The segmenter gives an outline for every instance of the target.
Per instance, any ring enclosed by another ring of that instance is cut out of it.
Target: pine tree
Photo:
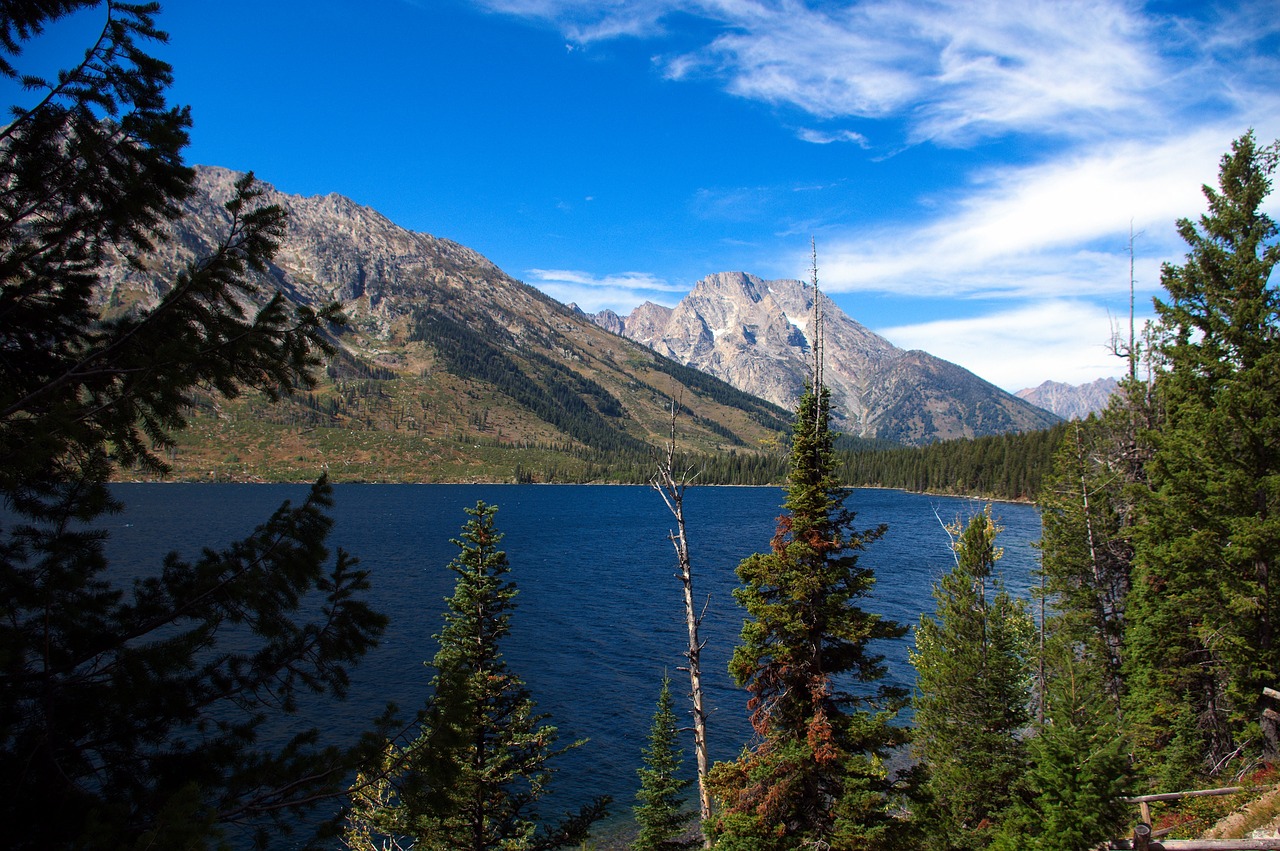
[[[0,541],[0,770],[9,790],[0,806],[8,846],[18,848],[210,847],[237,826],[255,830],[258,840],[290,828],[314,803],[338,792],[356,758],[308,729],[274,750],[257,739],[266,718],[294,715],[304,694],[345,694],[349,666],[374,644],[386,622],[359,600],[366,576],[344,552],[329,568],[330,490],[322,480],[299,507],[284,506],[247,539],[187,562],[173,555],[149,575],[124,580],[106,560],[100,517],[119,508],[106,484],[120,466],[164,470],[158,453],[185,424],[184,414],[197,388],[232,396],[252,387],[273,395],[311,381],[310,373],[327,351],[326,320],[340,318],[335,307],[317,315],[260,288],[286,220],[281,209],[261,206],[250,176],[227,205],[228,231],[214,253],[162,282],[157,305],[108,318],[94,300],[108,259],[144,267],[191,191],[192,171],[181,161],[191,117],[164,101],[172,69],[147,53],[148,44],[166,38],[155,26],[156,5],[65,0],[6,3],[0,19],[0,75],[23,82],[36,104],[13,109],[0,139],[0,497],[20,516]],[[81,63],[46,81],[23,72],[24,47],[62,17],[97,9],[104,21]]]
[[[1068,424],[1046,480],[1040,504],[1043,526],[1041,567],[1045,592],[1052,601],[1057,633],[1070,634],[1081,649],[1081,664],[1096,666],[1114,710],[1119,719],[1124,689],[1123,643],[1133,567],[1132,532],[1139,519],[1137,500],[1146,480],[1144,465],[1150,453],[1141,433],[1155,426],[1156,410],[1148,387],[1139,381],[1125,381],[1102,416]]]
[[[1047,678],[1045,716],[1028,742],[1029,768],[1017,786],[1021,796],[1005,817],[990,847],[994,851],[1088,851],[1119,835],[1132,808],[1122,800],[1129,778],[1128,742],[1121,733],[1097,666],[1079,664],[1076,647],[1067,635],[1047,636]]]
[[[696,812],[686,809],[685,791],[692,785],[692,780],[678,777],[682,755],[678,745],[678,735],[670,688],[670,678],[664,675],[656,711],[654,715],[648,744],[643,753],[645,766],[638,770],[642,785],[637,793],[638,805],[632,809],[640,829],[637,838],[631,845],[632,851],[675,851],[701,845],[700,837],[686,837]]]
[[[1276,223],[1262,211],[1280,154],[1280,143],[1259,147],[1251,132],[1235,141],[1221,163],[1218,189],[1204,188],[1209,210],[1198,222],[1180,220],[1177,229],[1190,248],[1183,265],[1165,264],[1161,279],[1168,298],[1155,300],[1162,335],[1158,350],[1166,365],[1155,385],[1167,419],[1152,435],[1149,493],[1135,540],[1135,575],[1127,637],[1130,689],[1127,720],[1133,721],[1140,754],[1176,745],[1182,765],[1198,764],[1201,772],[1216,771],[1249,740],[1257,741],[1262,687],[1280,683],[1280,645],[1275,634],[1280,602],[1275,585],[1275,554],[1280,551],[1280,397],[1274,377],[1280,372],[1280,298],[1271,276],[1280,255]]]
[[[714,826],[717,849],[790,849],[817,842],[832,848],[886,848],[898,841],[904,824],[890,813],[895,793],[884,758],[906,740],[906,731],[889,723],[906,702],[904,690],[884,685],[852,693],[846,684],[873,684],[884,676],[882,657],[871,652],[870,641],[901,637],[905,629],[857,606],[874,585],[873,571],[858,564],[858,554],[885,529],[854,531],[855,514],[844,505],[847,494],[833,475],[833,435],[829,426],[829,391],[809,386],[800,401],[795,421],[785,509],[768,553],[753,555],[739,564],[738,575],[745,585],[734,593],[749,614],[729,668],[737,682],[749,689],[751,721],[759,741],[735,762],[716,765],[711,782],[721,808]]]
[[[166,38],[153,26],[156,6],[84,1],[51,4],[11,4],[0,24],[0,43],[15,60],[23,43],[52,21],[76,10],[102,6],[106,21],[102,35],[79,66],[50,81],[22,78],[46,96],[33,109],[22,111],[0,133],[0,316],[4,355],[0,361],[0,485],[18,509],[30,515],[59,514],[69,482],[101,481],[114,463],[164,469],[153,447],[169,445],[171,432],[183,427],[194,389],[211,389],[230,397],[251,386],[274,397],[296,384],[311,385],[310,373],[333,348],[325,338],[326,320],[340,318],[335,304],[320,314],[291,304],[278,291],[251,317],[242,303],[267,298],[252,274],[265,271],[285,228],[284,211],[259,204],[251,175],[241,180],[230,203],[228,232],[214,252],[176,275],[155,307],[107,320],[94,300],[102,263],[112,258],[143,266],[154,247],[169,238],[165,223],[181,215],[194,173],[180,159],[190,121],[187,110],[167,107],[162,93],[171,80],[170,67],[144,53],[141,42]],[[98,511],[107,498],[98,488],[76,495],[73,509],[82,514]],[[0,60],[0,73],[15,79],[20,74],[10,62]]]
[[[432,665],[436,671],[417,737],[404,745],[389,744],[381,761],[365,768],[363,780],[352,788],[353,810],[348,820],[347,843],[355,849],[376,848],[371,837],[384,837],[416,848],[520,851],[564,847],[583,842],[592,823],[602,817],[609,799],[600,798],[554,824],[543,824],[537,806],[550,791],[551,759],[582,742],[556,749],[557,729],[545,723],[521,678],[507,669],[499,642],[509,634],[517,587],[506,578],[511,569],[493,520],[497,507],[477,502],[457,541],[461,552],[448,567],[458,575]]]
[[[1010,791],[1025,769],[1024,729],[1029,722],[1030,681],[1029,660],[1032,625],[1023,605],[1012,599],[992,570],[1003,552],[994,544],[999,530],[988,508],[967,523],[948,526],[956,556],[955,567],[934,586],[935,617],[923,617],[916,631],[911,661],[917,672],[913,750],[929,772],[924,789],[928,802],[923,816],[935,847],[969,849],[984,848],[1003,811],[1011,802]]]

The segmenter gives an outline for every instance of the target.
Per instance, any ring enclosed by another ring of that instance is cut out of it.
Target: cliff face
[[[1058,419],[1020,400],[955,365],[918,351],[904,352],[852,319],[823,295],[824,381],[831,390],[841,428],[852,434],[918,444],[944,439],[1044,428]],[[646,303],[621,320],[623,334],[676,360],[709,373],[738,388],[788,408],[793,407],[813,366],[813,290],[795,280],[766,281],[740,271],[711,275],[701,280],[673,310]],[[617,315],[596,318],[607,327],[616,327]]]

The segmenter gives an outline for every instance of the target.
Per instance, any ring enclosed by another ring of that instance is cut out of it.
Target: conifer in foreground
[[[994,827],[1011,798],[1010,791],[1025,769],[1024,729],[1029,722],[1029,654],[1033,626],[1024,606],[1010,596],[992,570],[1003,553],[995,543],[999,529],[988,507],[962,526],[959,522],[947,527],[955,554],[955,567],[934,586],[935,617],[923,617],[915,633],[915,648],[909,657],[917,673],[913,751],[927,768],[926,803],[921,809],[934,848],[968,849],[984,848]]]
[[[336,304],[317,312],[291,304],[267,272],[287,223],[283,209],[264,204],[250,174],[238,182],[225,210],[223,231],[207,256],[173,271],[156,256],[192,192],[193,171],[182,162],[191,122],[189,110],[166,102],[173,69],[151,53],[167,36],[157,28],[158,4],[73,0],[5,3],[0,18],[0,77],[28,94],[7,113],[0,137],[0,499],[14,514],[0,535],[0,774],[7,788],[0,805],[6,847],[17,849],[213,848],[238,838],[262,845],[299,826],[318,803],[342,795],[343,779],[360,758],[299,716],[347,693],[350,667],[376,642],[386,623],[362,601],[368,578],[347,553],[329,551],[331,489],[322,479],[297,506],[285,504],[242,541],[207,547],[192,560],[172,554],[156,565],[112,563],[103,515],[122,510],[109,487],[110,477],[134,466],[163,473],[165,456],[200,394],[232,397],[254,388],[272,398],[314,382],[313,371],[332,350],[328,324],[341,318]],[[103,264],[112,259],[155,272],[155,303],[106,305]],[[269,721],[293,728],[287,742],[265,733]],[[64,42],[92,22],[83,51]],[[46,65],[60,54],[73,63],[56,71]]]
[[[1113,709],[1102,682],[1102,669],[1077,659],[1078,649],[1065,633],[1046,636],[1046,661],[1047,677],[1044,718],[1028,741],[1028,768],[1018,785],[1019,797],[1005,816],[990,847],[991,851],[1089,851],[1120,835],[1133,807],[1123,801],[1129,779],[1129,743],[1118,728]]]
[[[604,815],[608,798],[599,798],[558,822],[545,824],[537,805],[550,793],[551,759],[583,742],[556,749],[557,729],[545,723],[522,679],[507,669],[499,645],[509,631],[517,588],[507,577],[510,567],[493,520],[497,507],[477,502],[457,541],[461,552],[448,567],[458,575],[432,664],[436,672],[417,736],[405,745],[389,744],[380,764],[369,765],[352,790],[352,810],[348,819],[347,844],[360,851],[379,848],[384,841],[422,849],[530,851],[565,847],[584,841],[592,823]]]
[[[829,425],[829,392],[810,385],[797,406],[785,509],[768,552],[751,556],[739,565],[738,574],[745,585],[734,593],[748,614],[729,669],[737,682],[749,689],[751,721],[759,742],[734,762],[716,764],[711,781],[721,809],[712,828],[720,851],[783,849],[806,847],[877,849],[902,847],[907,824],[893,812],[898,790],[884,762],[890,751],[906,742],[907,730],[889,723],[906,702],[905,690],[885,685],[871,686],[885,675],[882,657],[871,652],[870,641],[901,637],[905,629],[858,606],[874,585],[873,571],[858,564],[858,553],[886,529],[854,530],[855,514],[844,505],[847,493],[833,474],[833,435]],[[856,693],[846,689],[851,682],[864,686]]]
[[[1164,264],[1160,281],[1168,296],[1155,300],[1161,336],[1157,350],[1166,366],[1155,385],[1166,419],[1152,434],[1152,451],[1141,521],[1135,529],[1135,571],[1125,635],[1127,688],[1125,714],[1140,755],[1160,754],[1144,768],[1147,775],[1164,775],[1168,784],[1186,782],[1189,771],[1169,772],[1174,763],[1202,773],[1217,773],[1261,739],[1262,688],[1280,685],[1280,599],[1276,579],[1280,537],[1280,405],[1280,296],[1273,273],[1280,260],[1280,228],[1264,210],[1280,158],[1280,142],[1259,146],[1251,131],[1235,141],[1221,161],[1218,188],[1203,187],[1208,211],[1196,221],[1180,219],[1177,229],[1189,248],[1183,265]]]
[[[684,793],[692,784],[692,780],[678,777],[682,754],[677,741],[678,734],[670,689],[670,678],[664,675],[647,746],[643,750],[644,766],[638,770],[642,785],[637,793],[639,804],[632,809],[640,829],[636,841],[631,844],[632,851],[672,851],[694,847],[700,844],[700,838],[687,836],[696,812],[687,809]]]

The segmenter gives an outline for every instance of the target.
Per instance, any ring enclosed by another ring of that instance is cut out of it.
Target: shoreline
[[[478,478],[469,480],[425,481],[329,480],[331,485],[410,486],[447,486],[558,487],[633,487],[652,488],[649,483],[600,481],[574,482],[515,482]],[[208,486],[229,485],[308,486],[314,483],[315,479],[276,480],[270,481],[258,478],[207,479],[203,478],[113,478],[109,484],[150,485],[170,485],[183,484]],[[954,493],[935,491],[917,491],[904,488],[876,485],[849,485],[846,489],[895,491],[912,495],[966,499],[1003,504],[1037,506],[1036,501],[1025,498],[1011,498],[977,494]],[[688,484],[692,488],[768,488],[785,489],[786,483],[744,484]]]

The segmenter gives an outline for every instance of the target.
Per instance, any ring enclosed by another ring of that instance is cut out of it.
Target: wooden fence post
[[[1136,851],[1148,851],[1150,847],[1150,838],[1152,830],[1150,824],[1144,821],[1136,825],[1134,829],[1132,847]]]
[[[1268,706],[1261,709],[1260,725],[1263,736],[1264,748],[1264,758],[1268,762],[1274,762],[1280,754],[1280,714]],[[1272,701],[1280,701],[1280,692],[1265,686],[1262,690],[1262,696]]]

